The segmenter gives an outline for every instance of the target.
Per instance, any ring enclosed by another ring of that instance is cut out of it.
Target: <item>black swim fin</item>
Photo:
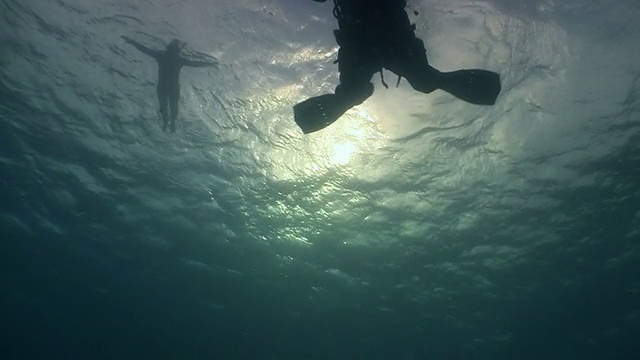
[[[334,94],[326,94],[311,98],[297,104],[293,108],[295,121],[304,133],[308,134],[325,128],[334,122],[344,114],[350,108]]]
[[[499,74],[490,71],[477,69],[471,69],[469,70],[461,70],[450,72],[444,72],[439,74],[439,88],[463,100],[473,104],[482,105],[494,105],[501,90],[501,84]]]

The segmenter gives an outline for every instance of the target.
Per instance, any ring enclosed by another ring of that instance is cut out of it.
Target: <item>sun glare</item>
[[[331,162],[336,165],[344,165],[348,163],[351,157],[356,150],[356,145],[351,142],[344,143],[339,143],[334,146],[334,154]]]
[[[287,137],[279,138],[282,142],[281,146],[269,148],[268,155],[270,165],[269,172],[275,178],[281,180],[303,178],[309,176],[317,176],[338,167],[344,170],[361,165],[362,157],[359,155],[370,153],[383,146],[385,142],[384,137],[377,124],[365,105],[361,105],[350,110],[334,123],[322,130],[311,134],[301,136],[292,128]],[[274,92],[276,98],[280,99],[295,98],[300,98],[300,88],[296,86],[286,86]]]

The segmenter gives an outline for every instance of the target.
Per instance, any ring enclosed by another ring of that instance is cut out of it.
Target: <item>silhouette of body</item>
[[[334,122],[350,108],[360,104],[373,94],[374,88],[370,81],[373,75],[385,68],[398,75],[398,84],[403,76],[415,90],[425,93],[429,93],[437,89],[442,89],[467,102],[483,105],[493,105],[501,89],[499,74],[484,70],[461,70],[449,73],[443,73],[429,65],[423,41],[415,36],[415,25],[411,23],[405,10],[406,0],[334,0],[334,15],[338,21],[339,29],[334,30],[336,41],[340,47],[337,61],[339,65],[340,83],[335,89],[335,93],[322,95],[308,99],[294,106],[295,120],[304,133],[310,133],[324,128]],[[324,2],[327,0],[313,0],[317,2]]]
[[[189,60],[180,56],[180,52],[186,44],[174,39],[169,43],[164,51],[152,50],[137,42],[127,37],[123,36],[124,40],[135,47],[143,53],[154,58],[158,64],[158,72],[157,95],[160,109],[163,119],[163,132],[170,122],[170,128],[173,134],[175,131],[175,121],[178,115],[178,107],[180,95],[179,75],[183,66],[199,67],[216,66],[217,64],[212,62],[196,61]],[[171,113],[168,113],[169,109]]]

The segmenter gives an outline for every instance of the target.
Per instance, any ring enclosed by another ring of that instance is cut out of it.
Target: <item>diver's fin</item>
[[[349,107],[334,94],[326,94],[310,98],[294,106],[294,117],[296,122],[303,132],[303,133],[308,134],[323,129],[334,122],[347,111]]]
[[[461,70],[450,72],[444,72],[439,74],[439,88],[467,102],[479,105],[494,105],[501,90],[501,84],[499,74],[490,71],[477,69]]]

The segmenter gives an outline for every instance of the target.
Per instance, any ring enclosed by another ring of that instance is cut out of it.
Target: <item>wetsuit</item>
[[[441,89],[467,102],[482,105],[493,105],[501,89],[499,74],[490,71],[477,69],[461,70],[445,73],[440,72],[429,65],[423,41],[415,36],[415,25],[411,23],[405,10],[406,0],[333,0],[334,4],[333,14],[338,20],[339,29],[334,30],[336,40],[340,47],[338,57],[340,83],[336,88],[334,94],[326,94],[310,98],[295,105],[294,112],[295,121],[304,133],[311,133],[324,128],[333,123],[349,109],[364,102],[373,92],[372,76],[383,69],[388,69],[399,76],[398,81],[404,77],[415,90],[426,93]],[[320,3],[327,0],[313,0]]]
[[[340,84],[336,89],[335,93],[353,99],[353,106],[361,103],[373,93],[373,86],[370,81],[373,75],[385,68],[406,79],[414,89],[426,93],[431,92],[437,88],[435,80],[439,72],[428,65],[424,43],[414,35],[415,25],[411,23],[405,10],[406,0],[335,0],[334,14],[338,20],[339,30],[334,31],[337,42],[340,46],[338,57],[340,76]]]
[[[178,107],[180,95],[180,89],[179,80],[180,72],[183,66],[201,67],[208,66],[214,66],[217,64],[213,62],[194,61],[186,59],[180,56],[180,52],[184,44],[176,40],[171,41],[165,51],[153,50],[148,48],[137,42],[126,37],[122,37],[129,43],[145,54],[154,58],[158,64],[158,81],[156,91],[160,110],[163,120],[163,129],[164,131],[169,123],[171,131],[175,133],[175,124],[178,114]],[[169,116],[169,109],[171,113]]]

